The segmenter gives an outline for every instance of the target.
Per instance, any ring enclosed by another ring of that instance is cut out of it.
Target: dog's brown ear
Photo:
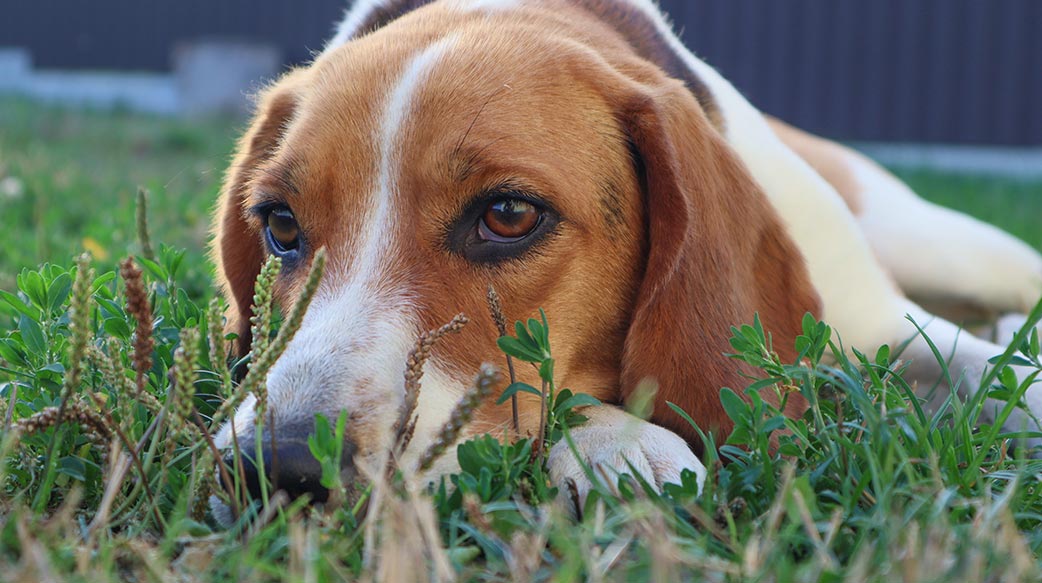
[[[277,148],[286,124],[296,108],[296,98],[291,73],[260,98],[253,124],[237,144],[237,152],[226,175],[218,202],[213,226],[214,237],[211,251],[217,268],[217,278],[228,305],[226,332],[239,335],[234,349],[241,357],[250,349],[250,318],[252,314],[252,298],[256,279],[266,255],[260,234],[246,220],[244,207],[251,182],[258,168]]]
[[[774,349],[785,359],[794,359],[794,345],[805,312],[818,313],[820,300],[812,286],[801,253],[786,232],[779,216],[735,153],[713,127],[691,93],[678,82],[670,81],[629,101],[621,116],[641,166],[646,197],[648,260],[624,349],[621,378],[624,397],[644,378],[654,378],[660,385],[652,420],[684,436],[694,446],[701,447],[696,432],[665,404],[669,400],[689,413],[703,429],[714,429],[726,437],[733,425],[720,405],[719,390],[726,386],[740,393],[749,383],[739,362],[728,357],[731,326],[750,323],[757,312],[766,330],[773,334]]]

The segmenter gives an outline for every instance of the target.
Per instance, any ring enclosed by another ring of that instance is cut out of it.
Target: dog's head
[[[627,37],[588,10],[561,4],[549,11],[534,1],[512,11],[466,11],[455,2],[431,4],[323,54],[310,67],[292,72],[267,91],[225,182],[216,223],[215,257],[230,309],[229,326],[247,350],[252,287],[264,257],[274,253],[284,259],[276,294],[284,308],[295,300],[316,250],[327,249],[328,268],[300,330],[268,377],[268,398],[280,451],[303,451],[316,414],[348,413],[347,437],[361,458],[385,452],[402,398],[406,357],[419,333],[440,326],[462,311],[474,320],[462,333],[438,345],[423,377],[415,444],[424,444],[443,422],[482,362],[503,362],[485,300],[488,285],[496,287],[508,318],[530,318],[542,306],[549,316],[558,384],[617,403],[645,377],[655,377],[660,387],[654,420],[695,442],[695,433],[663,404],[667,399],[687,409],[704,427],[729,427],[717,397],[720,386],[742,387],[738,363],[727,358],[729,327],[760,314],[782,352],[799,330],[802,315],[817,308],[800,256],[770,206],[689,89],[639,53]],[[481,407],[469,432],[503,431],[510,423],[510,405]],[[239,442],[253,445],[253,404],[246,402],[233,420]],[[537,399],[521,401],[522,433],[534,433],[539,414]],[[234,435],[229,425],[220,432],[218,445],[227,446]],[[520,366],[520,378],[535,383],[535,372]],[[436,471],[453,467],[448,458]]]

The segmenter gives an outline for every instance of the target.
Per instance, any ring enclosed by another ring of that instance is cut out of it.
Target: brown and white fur
[[[542,306],[549,315],[558,382],[606,403],[585,412],[591,420],[571,434],[582,457],[605,471],[628,471],[627,460],[654,485],[675,481],[686,467],[704,476],[696,433],[664,404],[677,403],[704,428],[726,432],[731,425],[718,400],[720,387],[744,388],[743,366],[727,357],[729,327],[761,316],[783,358],[790,358],[802,316],[809,311],[833,325],[847,348],[874,349],[917,337],[909,314],[951,360],[961,397],[970,397],[999,346],[970,335],[906,298],[950,298],[1002,313],[1026,313],[1042,295],[1042,257],[1012,237],[960,214],[925,203],[884,170],[850,150],[765,118],[718,73],[686,50],[651,0],[359,0],[347,13],[334,38],[311,65],[290,72],[265,92],[225,183],[215,223],[214,255],[241,351],[248,346],[252,284],[266,254],[262,218],[247,210],[273,200],[292,209],[306,242],[299,260],[284,267],[276,288],[283,307],[295,299],[314,250],[326,247],[329,267],[301,329],[267,379],[278,442],[306,441],[315,414],[349,413],[348,435],[359,465],[381,459],[403,394],[405,357],[417,335],[465,311],[475,322],[438,347],[422,381],[418,427],[402,466],[415,461],[483,362],[501,362],[494,325],[485,319],[487,285],[499,290],[508,319],[528,318]],[[468,206],[491,190],[505,188],[531,193],[555,212],[554,231],[518,257],[493,263],[472,262],[446,239]],[[923,387],[935,386],[941,372],[926,342],[914,338],[902,355]],[[637,420],[616,406],[649,376],[659,385],[651,421]],[[503,435],[510,422],[510,406],[486,404],[467,431]],[[555,479],[590,486],[571,452],[559,444],[548,459]],[[253,445],[253,403],[245,402],[232,422],[240,443]],[[521,399],[522,434],[533,434],[539,418],[538,399]],[[1026,398],[1031,411],[1042,414],[1042,393],[1033,389]],[[1007,428],[1036,427],[1019,410]],[[453,470],[452,454],[440,459],[432,475]],[[219,433],[218,445],[229,447],[233,433],[230,424]],[[521,367],[521,379],[534,382],[536,373]],[[799,415],[801,403],[792,400],[787,413]]]

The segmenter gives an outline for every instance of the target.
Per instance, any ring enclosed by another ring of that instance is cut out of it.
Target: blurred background
[[[0,211],[19,228],[0,234],[0,245],[12,252],[0,255],[0,289],[6,287],[20,267],[48,260],[64,260],[79,247],[90,247],[99,257],[133,250],[132,205],[138,184],[152,191],[154,227],[160,240],[189,249],[190,256],[201,259],[207,235],[207,217],[234,138],[242,131],[252,93],[289,66],[306,62],[330,34],[347,0],[180,0],[173,2],[130,0],[39,0],[7,4],[0,29]],[[875,0],[862,2],[818,0],[663,0],[686,44],[733,82],[759,108],[816,133],[855,144],[895,170],[928,198],[978,214],[1042,246],[1042,0]]]
[[[758,107],[811,130],[845,140],[933,142],[1027,146],[1042,144],[1042,117],[1037,110],[1042,101],[1042,2],[1032,0],[876,0],[865,2],[814,0],[668,0],[662,2],[688,46],[731,79]],[[0,27],[0,47],[16,50],[29,78],[23,88],[57,100],[55,71],[66,71],[67,86],[86,83],[82,71],[134,72],[135,84],[109,88],[111,98],[149,110],[173,113],[205,109],[205,86],[275,75],[285,65],[305,62],[324,42],[347,3],[343,0],[288,2],[284,0],[180,0],[176,2],[41,0],[13,3],[4,9],[5,26]],[[31,79],[33,71],[48,76],[49,86]],[[100,90],[90,97],[84,84],[82,99],[102,99]]]

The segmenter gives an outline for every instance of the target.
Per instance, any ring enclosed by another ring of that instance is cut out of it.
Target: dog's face
[[[462,311],[473,323],[437,346],[423,376],[414,456],[444,421],[482,362],[502,363],[485,297],[490,283],[499,292],[508,319],[528,318],[544,307],[549,317],[558,384],[616,403],[645,375],[657,376],[667,399],[704,411],[709,426],[726,424],[713,393],[700,394],[697,385],[726,385],[738,368],[724,357],[728,326],[750,319],[754,310],[787,336],[814,302],[798,255],[754,185],[728,151],[689,92],[636,55],[610,30],[568,14],[464,15],[432,5],[326,54],[307,69],[293,72],[267,92],[226,181],[214,247],[230,308],[230,325],[246,346],[253,281],[265,256],[275,253],[284,259],[276,294],[284,308],[296,299],[316,250],[327,249],[327,270],[299,332],[268,377],[268,397],[279,445],[305,443],[317,413],[331,418],[348,411],[348,438],[362,459],[386,451],[402,398],[407,354],[421,332],[440,326]],[[510,419],[510,406],[487,404],[468,431],[502,433]],[[253,403],[246,402],[235,417],[233,434],[243,443],[253,444]],[[534,433],[539,400],[521,400],[522,433]],[[773,285],[802,284],[789,298],[772,294]],[[233,432],[229,425],[219,434],[218,445],[229,446]],[[534,384],[536,372],[519,366],[519,377]],[[452,468],[451,454],[436,471]],[[664,404],[656,414],[669,420]]]

